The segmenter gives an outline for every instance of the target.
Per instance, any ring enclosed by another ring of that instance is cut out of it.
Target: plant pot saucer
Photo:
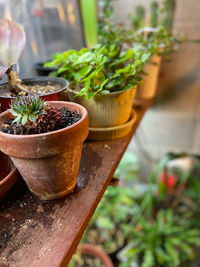
[[[137,114],[135,110],[133,108],[131,112],[130,118],[127,122],[121,125],[112,127],[102,128],[95,128],[89,127],[89,134],[88,139],[93,140],[112,140],[120,138],[127,135],[131,130],[137,118]]]
[[[9,157],[0,151],[0,200],[4,198],[7,193],[15,183],[17,180],[19,176],[19,173]]]

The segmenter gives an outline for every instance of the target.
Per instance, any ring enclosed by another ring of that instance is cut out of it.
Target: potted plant
[[[88,49],[84,48],[79,51],[71,50],[54,56],[54,61],[45,65],[49,67],[56,66],[58,67],[57,75],[62,75],[62,77],[68,79],[70,83],[68,90],[68,96],[70,100],[81,104],[87,108],[89,115],[89,122],[90,130],[95,129],[103,130],[109,134],[109,129],[126,124],[130,118],[132,108],[132,104],[136,89],[136,85],[142,80],[137,76],[142,70],[144,64],[149,57],[149,53],[144,53],[137,47],[133,49],[130,49],[125,52],[121,52],[115,44],[110,46],[97,45],[94,49]],[[108,136],[112,138],[114,136]]]
[[[45,100],[62,100],[66,99],[66,90],[68,83],[64,80],[60,78],[44,78],[46,77],[27,79],[21,80],[18,75],[14,70],[20,56],[24,48],[26,40],[25,34],[23,29],[20,25],[15,22],[10,21],[6,19],[0,19],[0,80],[6,74],[8,82],[0,85],[0,97],[1,111],[4,111],[10,107],[11,100],[19,96],[23,95],[27,95],[30,93],[39,95]]]
[[[79,166],[83,142],[86,138],[88,134],[88,117],[86,109],[78,104],[60,101],[45,102],[36,96],[25,96],[16,100],[11,103],[11,109],[0,114],[0,148],[2,152],[10,156],[15,165],[31,191],[42,200],[49,200],[62,197],[73,191],[76,185]]]
[[[146,28],[139,30],[135,35],[135,44],[141,44],[148,51],[150,51],[151,55],[149,62],[144,66],[144,72],[147,74],[143,78],[143,82],[138,88],[136,96],[137,99],[149,99],[154,97],[156,93],[157,84],[160,66],[163,54],[166,58],[169,53],[177,50],[177,44],[181,42],[181,40],[172,35],[166,28],[161,26],[156,28],[152,28],[149,30]],[[148,32],[145,34],[146,30]]]
[[[136,96],[136,101],[140,103],[139,99],[149,99],[154,97],[156,92],[158,78],[162,56],[163,54],[167,60],[171,52],[177,51],[179,45],[184,39],[175,35],[172,31],[172,26],[174,6],[174,0],[165,0],[160,9],[156,2],[152,2],[151,7],[151,12],[149,21],[146,24],[145,14],[144,10],[142,6],[138,6],[137,9],[140,10],[133,19],[132,23],[134,31],[132,35],[132,43],[136,45],[140,44],[147,51],[151,53],[151,57],[149,58],[149,62],[144,66],[144,71],[147,75],[143,76],[143,82],[138,88]]]

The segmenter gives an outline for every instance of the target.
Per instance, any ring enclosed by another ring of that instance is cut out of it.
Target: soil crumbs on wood
[[[14,122],[14,118],[7,121],[2,125],[1,131],[5,133],[16,135],[25,135],[38,134],[50,132],[62,129],[72,125],[81,119],[82,115],[78,113],[76,112],[78,111],[72,111],[64,107],[65,108],[57,109],[60,112],[61,116],[61,120],[57,122],[59,123],[54,123],[54,120],[49,119],[46,126],[44,127],[38,127],[38,125],[24,125]]]

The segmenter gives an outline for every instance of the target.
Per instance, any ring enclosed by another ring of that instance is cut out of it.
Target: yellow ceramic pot
[[[136,99],[149,99],[154,97],[156,93],[158,77],[159,73],[161,60],[161,56],[155,55],[154,54],[151,58],[151,62],[145,65],[144,70],[148,75],[147,76],[143,76],[143,81],[138,87],[136,94]]]
[[[89,117],[89,127],[101,128],[108,127],[112,127],[117,126],[123,124],[129,120],[132,108],[133,99],[134,99],[136,91],[136,85],[134,87],[128,90],[109,93],[110,94],[99,94],[88,100],[85,99],[85,96],[80,96],[74,97],[78,92],[75,91],[69,88],[67,89],[68,93],[68,97],[70,101],[78,103],[85,107],[87,109]]]

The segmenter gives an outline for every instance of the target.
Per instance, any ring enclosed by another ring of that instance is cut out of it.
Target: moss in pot
[[[9,108],[12,98],[16,98],[18,96],[27,95],[30,93],[39,95],[45,100],[62,100],[66,99],[66,94],[65,90],[67,87],[68,83],[62,79],[57,78],[39,78],[27,79],[21,80],[18,75],[16,66],[25,46],[26,38],[25,33],[23,29],[18,23],[10,21],[6,19],[0,19],[0,80],[6,74],[8,82],[0,85],[0,94],[1,112]]]
[[[5,112],[0,115],[0,148],[5,154],[9,155],[31,191],[42,200],[47,200],[56,199],[64,196],[73,191],[76,185],[79,166],[83,142],[86,138],[88,133],[88,118],[86,109],[78,104],[60,101],[44,102],[37,96],[24,96],[13,101],[11,105],[11,110]]]
[[[84,48],[79,51],[71,50],[60,54],[56,54],[53,61],[44,66],[50,67],[57,66],[58,68],[57,75],[67,79],[70,83],[68,90],[68,95],[70,100],[81,104],[87,108],[89,115],[89,119],[90,127],[111,127],[121,125],[129,120],[132,107],[132,102],[135,94],[136,86],[142,81],[137,75],[142,72],[143,66],[150,54],[142,52],[139,47],[122,52],[120,51],[118,46],[114,44],[109,46],[98,45],[92,49],[88,49]]]

